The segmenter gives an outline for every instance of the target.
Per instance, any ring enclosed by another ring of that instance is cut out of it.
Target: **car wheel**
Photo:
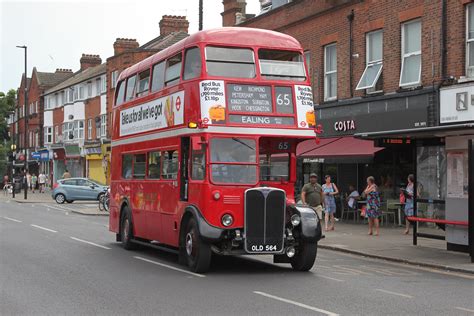
[[[64,194],[60,193],[58,193],[57,195],[56,193],[55,200],[58,204],[62,204],[64,203],[66,199]]]
[[[311,269],[314,264],[316,258],[317,252],[317,243],[301,243],[299,247],[296,250],[296,255],[289,260],[294,270],[299,271],[307,271]]]
[[[204,242],[201,237],[199,233],[195,219],[191,218],[187,224],[183,241],[184,255],[185,255],[187,264],[190,270],[197,273],[202,273],[208,271],[210,266],[211,258],[211,252],[210,245]]]
[[[133,238],[133,227],[130,209],[126,206],[123,211],[121,223],[121,240],[123,245],[126,250],[132,250],[137,248],[137,245],[132,242]]]

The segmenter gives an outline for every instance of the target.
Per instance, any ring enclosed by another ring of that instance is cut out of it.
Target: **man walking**
[[[302,189],[301,199],[303,203],[309,205],[317,213],[319,218],[322,219],[322,211],[324,203],[324,196],[322,188],[317,182],[318,177],[314,172],[310,176],[310,182],[304,185]]]
[[[39,189],[39,193],[45,193],[46,176],[43,172],[40,172],[39,177],[38,175]]]

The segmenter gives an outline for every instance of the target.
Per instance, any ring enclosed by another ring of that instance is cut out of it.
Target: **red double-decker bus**
[[[139,244],[147,244],[179,252],[180,261],[196,272],[205,272],[209,267],[212,252],[223,255],[244,254],[274,254],[274,262],[289,263],[297,270],[308,270],[313,266],[321,233],[319,219],[312,209],[294,204],[294,187],[296,179],[296,146],[301,141],[315,138],[315,118],[310,84],[301,45],[291,36],[267,30],[244,28],[223,28],[199,32],[123,71],[119,77],[116,91],[113,120],[110,221],[110,229],[128,250]]]

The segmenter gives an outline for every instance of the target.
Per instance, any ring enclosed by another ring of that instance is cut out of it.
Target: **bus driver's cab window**
[[[191,160],[191,178],[194,180],[204,180],[206,173],[206,151],[205,144],[200,143],[200,138],[195,138],[197,139],[193,139],[192,147]]]
[[[201,74],[201,58],[200,49],[196,47],[187,50],[185,56],[184,78],[184,80],[187,80],[195,78],[200,76]]]

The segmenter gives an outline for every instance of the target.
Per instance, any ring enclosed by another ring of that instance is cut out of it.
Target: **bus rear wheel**
[[[123,245],[126,250],[131,250],[136,249],[137,245],[132,242],[133,238],[133,228],[132,221],[129,208],[125,207],[123,210],[122,218],[121,223],[121,240]]]
[[[192,272],[201,273],[208,271],[210,266],[211,258],[211,250],[210,245],[204,242],[200,236],[195,219],[191,218],[187,223],[183,241],[184,254],[186,258],[187,265]]]
[[[316,258],[317,252],[317,243],[301,243],[297,250],[295,256],[291,258],[290,262],[294,270],[299,271],[306,271],[310,270],[313,266]]]

